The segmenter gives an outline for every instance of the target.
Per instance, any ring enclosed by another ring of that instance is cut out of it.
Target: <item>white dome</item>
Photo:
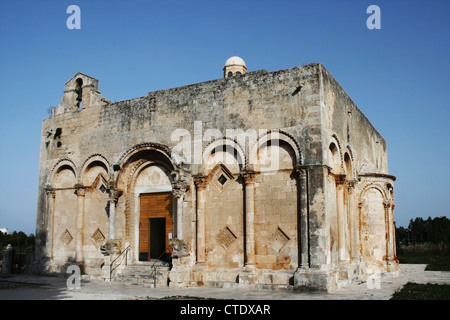
[[[225,63],[225,67],[228,66],[237,65],[242,66],[246,66],[246,65],[243,59],[237,56],[232,56],[234,57],[230,57]]]

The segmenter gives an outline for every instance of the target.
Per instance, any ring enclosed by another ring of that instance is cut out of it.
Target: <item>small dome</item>
[[[246,66],[246,65],[243,59],[237,56],[232,56],[234,57],[230,57],[225,63],[225,67],[235,65],[242,66]]]

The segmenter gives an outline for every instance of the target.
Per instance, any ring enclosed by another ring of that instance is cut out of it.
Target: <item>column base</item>
[[[239,273],[239,285],[246,286],[254,284],[257,282],[257,273],[256,266],[251,264],[248,264],[243,267]]]
[[[298,269],[294,274],[294,290],[301,292],[331,292],[335,290],[337,286],[336,279],[336,272],[327,270],[320,270],[308,268],[303,267]]]

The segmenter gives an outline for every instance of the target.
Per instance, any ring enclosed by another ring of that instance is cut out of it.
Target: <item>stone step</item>
[[[155,270],[160,270],[169,269],[169,266],[163,263],[158,263],[154,265],[132,265],[124,266],[118,273],[118,274],[125,275],[141,275],[143,276],[153,274],[155,273]]]
[[[168,264],[162,261],[157,261],[141,264],[129,265],[125,266],[120,270],[117,273],[113,281],[121,282],[122,284],[135,285],[140,285],[148,287],[163,286],[163,284],[167,282],[167,278],[168,272],[170,268]]]

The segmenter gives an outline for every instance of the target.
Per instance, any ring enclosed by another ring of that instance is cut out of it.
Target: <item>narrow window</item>
[[[80,109],[82,108],[82,88],[83,82],[81,78],[78,78],[76,81],[76,86],[75,91],[77,94],[77,99],[76,97],[77,104],[77,108]]]

